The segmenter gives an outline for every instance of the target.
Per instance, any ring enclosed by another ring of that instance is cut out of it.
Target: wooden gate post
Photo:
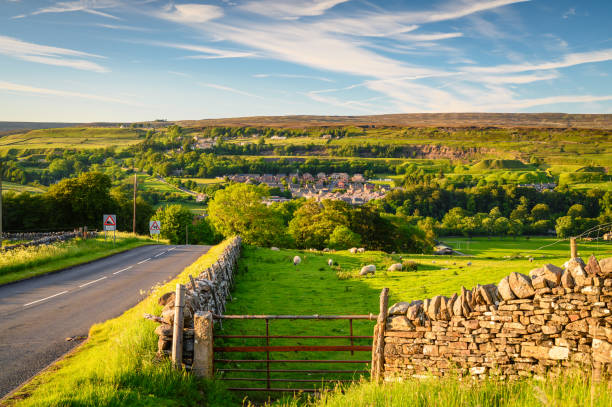
[[[377,323],[374,329],[374,337],[372,347],[372,357],[371,376],[371,380],[376,381],[381,381],[384,368],[384,337],[388,307],[388,296],[389,288],[383,288],[380,295],[380,308]]]
[[[571,239],[570,237],[570,243],[571,257],[569,258],[573,259],[578,257],[577,247],[576,240],[573,236]]]
[[[182,368],[183,341],[183,326],[184,322],[183,317],[183,308],[185,304],[185,288],[181,283],[176,285],[175,301],[172,346],[172,363],[175,368]]]
[[[213,361],[214,357],[213,350],[213,314],[209,311],[197,311],[194,316],[194,352],[192,368],[192,372],[196,375],[209,379],[213,379]]]

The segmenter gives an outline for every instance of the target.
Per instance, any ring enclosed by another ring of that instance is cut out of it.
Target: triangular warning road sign
[[[110,215],[105,219],[104,224],[106,226],[115,226],[115,222],[114,218]]]
[[[159,223],[158,225],[157,221],[153,221],[153,222],[150,228],[152,230],[160,230]]]

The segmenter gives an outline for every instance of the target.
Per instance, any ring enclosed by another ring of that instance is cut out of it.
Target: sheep
[[[299,256],[295,256],[293,259],[294,266],[296,266],[300,264],[301,262],[301,258]]]
[[[357,253],[357,248],[353,247],[354,248],[349,249],[349,251],[352,255],[353,254]]]
[[[334,263],[332,259],[328,259],[328,263],[327,261],[329,267],[332,267]]]
[[[358,248],[357,251],[359,253],[365,253],[365,248]]]

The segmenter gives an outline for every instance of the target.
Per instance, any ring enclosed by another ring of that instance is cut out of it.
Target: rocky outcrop
[[[394,304],[389,309],[384,341],[384,375],[386,379],[427,373],[442,375],[457,371],[478,376],[494,375],[508,380],[535,373],[542,373],[550,368],[588,365],[593,368],[595,374],[612,373],[612,258],[600,260],[592,256],[586,264],[580,259],[572,259],[560,267],[548,264],[533,270],[529,274],[513,273],[501,280],[499,284],[478,285],[470,290],[464,289],[451,297],[439,296],[429,299]]]

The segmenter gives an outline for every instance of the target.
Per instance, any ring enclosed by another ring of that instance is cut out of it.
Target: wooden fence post
[[[209,379],[213,379],[213,359],[214,355],[213,350],[213,314],[209,311],[197,311],[194,316],[194,352],[192,368],[192,372],[196,375]]]
[[[577,258],[578,256],[577,247],[576,238],[572,237],[571,239],[570,237],[570,245],[571,255],[571,259]]]
[[[183,326],[184,322],[183,317],[183,309],[185,302],[185,287],[181,284],[177,284],[176,287],[175,301],[172,346],[172,363],[175,368],[182,368],[183,343]]]
[[[374,337],[372,347],[372,355],[371,378],[374,381],[381,381],[384,368],[384,336],[387,316],[388,304],[388,296],[389,288],[383,288],[380,295],[380,308],[377,323],[374,329]]]

